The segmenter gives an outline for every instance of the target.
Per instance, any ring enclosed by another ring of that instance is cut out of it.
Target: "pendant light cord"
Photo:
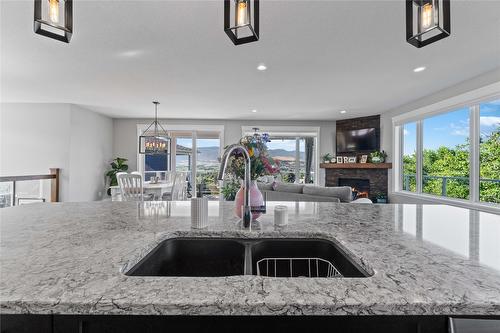
[[[155,122],[154,120],[155,126],[155,130],[154,135],[157,136],[158,136],[158,119],[157,114],[158,108],[157,110],[159,102],[155,101],[153,102],[155,105]]]

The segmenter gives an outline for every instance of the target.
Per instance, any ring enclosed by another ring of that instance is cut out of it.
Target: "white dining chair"
[[[143,193],[143,183],[141,174],[133,173],[129,174],[125,172],[121,172],[116,175],[122,199],[122,201],[144,201],[145,197]],[[146,196],[146,200],[150,198],[150,196]]]
[[[172,195],[175,201],[176,200],[186,200],[187,184],[186,177],[187,179],[187,172],[178,172],[175,176],[175,187],[173,187]]]
[[[186,176],[188,175],[184,172],[172,172],[171,171],[170,176],[172,180],[172,187],[170,192],[165,192],[162,197],[163,200],[171,201],[174,200],[184,200],[185,198]]]

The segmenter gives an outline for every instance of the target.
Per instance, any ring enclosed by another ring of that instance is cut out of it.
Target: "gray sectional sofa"
[[[295,201],[318,202],[343,202],[348,203],[352,201],[352,188],[347,186],[341,187],[324,187],[312,185],[281,183],[277,183],[258,183],[258,186],[262,193],[266,195],[266,200],[271,201]],[[368,198],[365,202],[371,202]]]

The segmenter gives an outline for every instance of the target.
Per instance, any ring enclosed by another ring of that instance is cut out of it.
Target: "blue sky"
[[[469,123],[468,108],[458,110],[430,118],[424,120],[423,130],[424,132],[424,149],[436,149],[441,146],[444,146],[452,148],[459,144],[465,143],[469,135]],[[500,100],[487,103],[480,104],[480,129],[482,137],[488,135],[496,128],[500,127]],[[410,154],[415,151],[416,145],[416,127],[415,123],[409,123],[404,126],[404,154]]]
[[[268,149],[283,149],[289,151],[295,151],[296,147],[296,140],[295,138],[282,140],[283,139],[272,139],[271,137],[271,142],[267,144]],[[304,140],[300,140],[300,151],[305,151]]]
[[[296,145],[295,139],[287,140],[276,139],[272,139],[271,143],[268,143],[268,149],[283,149],[289,151],[295,151]],[[219,144],[219,139],[197,139],[197,147],[217,147]],[[178,138],[176,143],[185,147],[192,147],[192,138]],[[300,151],[304,151],[304,142],[305,141],[301,140]]]
[[[198,139],[197,142],[197,147],[201,148],[206,147],[218,147],[221,140],[217,139]],[[177,144],[178,144],[185,147],[191,148],[192,146],[192,139],[190,138],[177,138]]]

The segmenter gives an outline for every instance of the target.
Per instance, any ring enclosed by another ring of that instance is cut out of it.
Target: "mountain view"
[[[198,160],[203,161],[217,161],[219,156],[219,147],[214,146],[212,147],[200,147],[196,150],[198,150]],[[269,149],[268,151],[271,157],[278,159],[283,160],[295,159],[295,151],[290,151],[283,149]],[[300,159],[303,160],[305,159],[305,153],[301,151],[300,155]]]

